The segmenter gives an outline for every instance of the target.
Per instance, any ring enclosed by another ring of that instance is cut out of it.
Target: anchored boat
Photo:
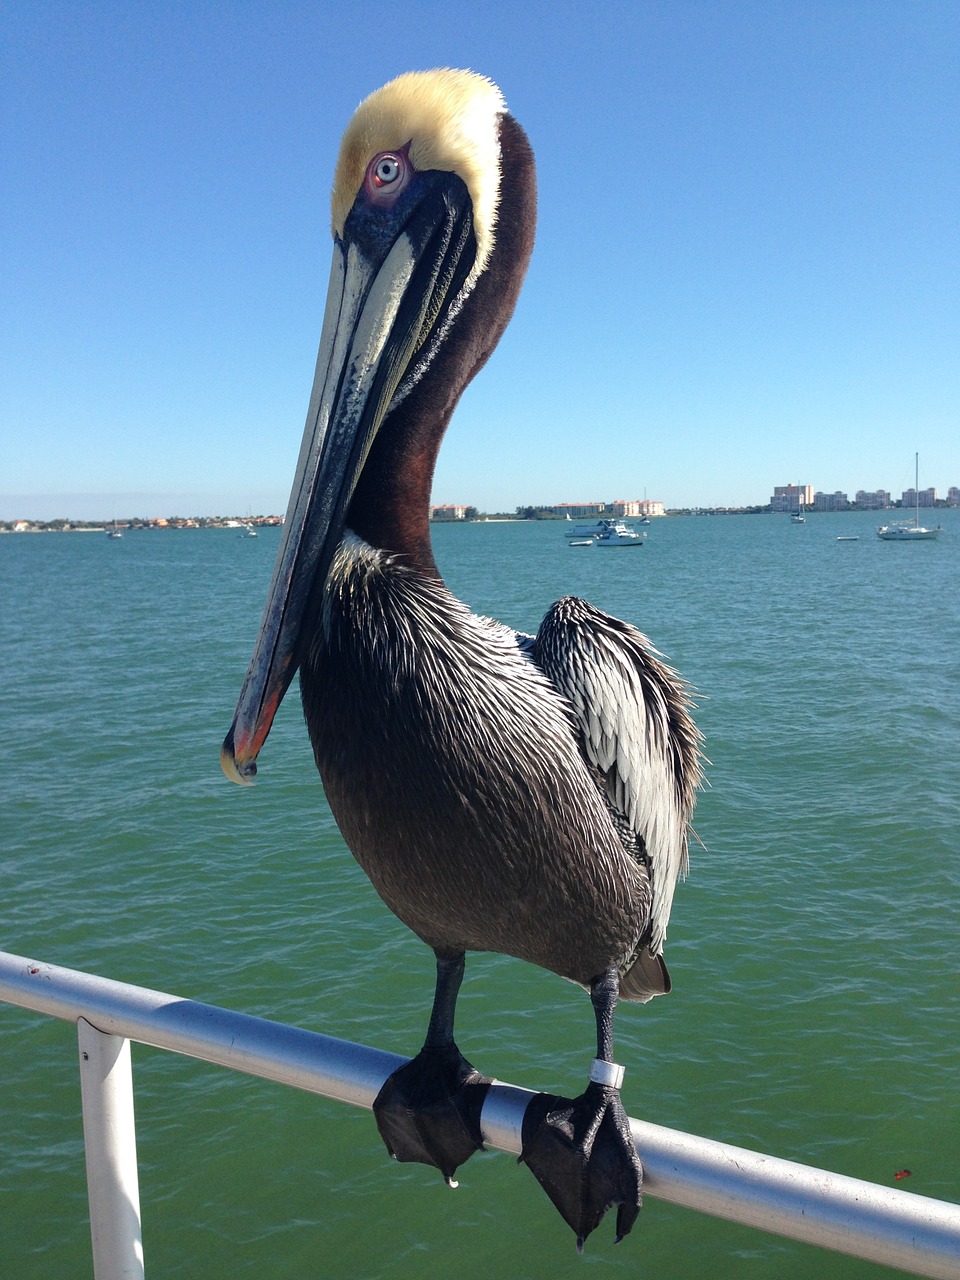
[[[899,522],[881,526],[877,530],[878,535],[882,540],[909,542],[937,539],[942,531],[942,527],[927,528],[920,525],[919,517],[918,456],[918,452],[915,456],[915,484],[914,488],[915,502],[915,514],[913,522]]]

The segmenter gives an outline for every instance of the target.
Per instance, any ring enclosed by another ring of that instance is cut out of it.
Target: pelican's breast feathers
[[[491,80],[470,71],[439,69],[404,74],[374,92],[360,104],[343,136],[335,176],[332,203],[333,234],[342,236],[347,217],[361,188],[370,161],[380,153],[400,151],[407,146],[410,161],[416,170],[454,172],[462,179],[471,197],[477,254],[469,284],[484,270],[494,245],[501,176],[499,118],[506,109],[501,92]]]
[[[558,601],[546,615],[536,638],[534,659],[571,706],[580,731],[581,749],[588,764],[597,771],[613,819],[628,847],[631,843],[649,863],[653,884],[650,950],[661,955],[677,878],[686,871],[688,828],[701,775],[700,735],[691,718],[689,689],[639,630],[573,597]]]

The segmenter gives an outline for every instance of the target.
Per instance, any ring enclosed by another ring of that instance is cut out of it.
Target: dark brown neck
[[[513,313],[533,246],[536,217],[536,186],[533,153],[523,130],[512,117],[504,115],[500,125],[502,160],[500,203],[495,246],[486,267],[453,323],[426,373],[398,406],[388,413],[374,443],[351,502],[346,524],[359,536],[377,548],[403,553],[427,574],[438,575],[430,544],[429,511],[433,474],[442,438],[461,394],[490,355]]]

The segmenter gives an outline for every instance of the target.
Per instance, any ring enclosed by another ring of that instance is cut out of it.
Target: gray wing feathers
[[[680,677],[666,664],[644,635],[635,628],[576,598],[565,598],[551,607],[537,635],[534,656],[539,666],[569,702],[581,734],[581,746],[586,760],[600,772],[600,784],[626,848],[650,865],[653,888],[650,947],[656,956],[662,952],[676,881],[687,867],[687,832],[700,775],[700,736],[691,719],[689,689]]]

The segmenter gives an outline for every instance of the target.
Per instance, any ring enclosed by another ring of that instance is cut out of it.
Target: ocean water
[[[960,1201],[960,858],[960,513],[946,512],[941,540],[911,547],[879,542],[870,516],[676,518],[654,522],[643,550],[568,549],[557,524],[485,524],[435,529],[438,558],[450,585],[477,610],[532,631],[552,599],[573,593],[639,625],[698,689],[711,783],[698,804],[691,874],[676,896],[666,953],[675,985],[671,997],[621,1009],[615,1030],[627,1111],[648,1120],[886,1184],[908,1167],[907,1190]],[[241,790],[223,780],[217,758],[252,647],[279,533],[242,540],[235,531],[0,536],[0,948],[411,1054],[421,1042],[432,990],[433,957],[382,905],[340,841],[314,769],[296,695],[287,699],[263,754],[257,787]],[[571,1235],[527,1171],[497,1152],[473,1158],[454,1193],[432,1171],[389,1161],[368,1113],[137,1045],[133,1049],[147,1275],[196,1278],[559,1279],[593,1270],[676,1279],[878,1278],[888,1271],[649,1200],[631,1238],[616,1248],[606,1223],[577,1257]],[[74,1027],[0,1005],[0,1274],[24,1280],[91,1274]],[[594,1050],[590,1001],[558,978],[500,956],[471,956],[458,1014],[458,1042],[480,1070],[531,1087],[576,1092]]]

